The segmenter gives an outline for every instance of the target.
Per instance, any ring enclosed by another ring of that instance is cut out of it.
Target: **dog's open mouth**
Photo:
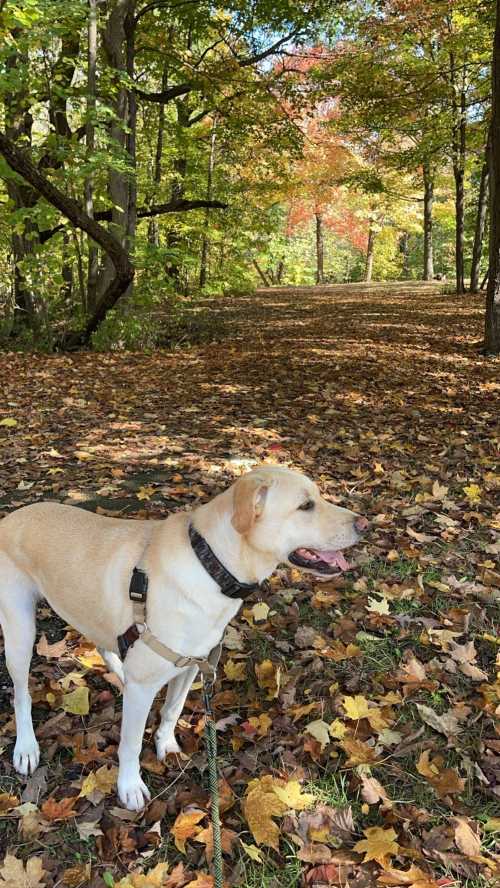
[[[344,571],[349,570],[351,566],[344,557],[340,550],[318,550],[307,548],[298,548],[288,555],[288,560],[294,565],[300,568],[308,570],[321,575],[332,575]]]

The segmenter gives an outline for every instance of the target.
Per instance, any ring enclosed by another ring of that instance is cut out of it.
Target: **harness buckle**
[[[148,583],[148,576],[144,571],[138,568],[134,567],[129,588],[129,597],[132,601],[144,603],[147,599]]]
[[[180,656],[174,663],[175,667],[182,668],[191,664],[196,661],[196,659],[188,656]]]

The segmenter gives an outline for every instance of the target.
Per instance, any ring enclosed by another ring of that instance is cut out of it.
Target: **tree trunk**
[[[489,250],[489,272],[486,302],[485,327],[485,352],[493,354],[500,354],[500,0],[496,2],[496,21],[493,47],[492,70],[492,116],[490,134],[491,147],[490,154],[490,227]]]
[[[316,284],[320,284],[324,283],[324,247],[323,224],[323,217],[321,212],[315,212],[316,228]]]
[[[11,333],[13,337],[23,329],[30,328],[36,333],[39,327],[39,321],[36,308],[36,299],[22,266],[24,261],[33,253],[35,242],[31,235],[33,227],[26,218],[22,233],[13,229],[11,236],[11,244],[13,260],[13,276],[14,312]],[[18,89],[7,94],[5,101],[6,134],[9,139],[29,147],[31,143],[32,120],[27,89],[21,77]],[[37,197],[25,183],[19,183],[11,179],[7,183],[7,192],[15,210],[34,207]],[[6,60],[7,71],[12,72],[17,68],[21,70],[28,64],[27,56],[14,51]],[[13,46],[20,35],[20,29],[12,29]]]
[[[87,159],[90,159],[95,149],[95,122],[97,87],[96,77],[97,71],[97,0],[88,0],[89,11],[88,30],[87,96],[86,149]],[[83,307],[85,313],[94,309],[96,304],[96,291],[98,275],[98,248],[92,239],[88,237],[87,289],[85,303]],[[93,182],[93,177],[90,173],[84,182],[85,209],[88,216],[94,219]]]
[[[183,142],[183,130],[189,126],[190,111],[187,99],[176,101],[177,117],[177,122],[180,129],[179,148],[180,152],[174,161],[173,165],[175,176],[171,191],[171,200],[175,201],[183,199],[185,192],[185,184],[188,163]],[[181,277],[181,271],[178,258],[175,253],[181,245],[181,238],[176,230],[171,230],[167,239],[168,247],[173,251],[174,255],[166,262],[165,269],[167,276],[173,280],[176,288],[182,290]]]
[[[461,83],[459,88],[454,53],[450,53],[450,80],[452,92],[452,103],[454,119],[452,137],[453,170],[455,185],[455,255],[456,277],[456,292],[460,295],[465,293],[464,242],[464,214],[465,210],[464,189],[464,182],[466,155],[466,127],[467,123],[466,110],[466,68],[464,63],[462,68]],[[458,101],[457,94],[460,88]]]
[[[265,287],[268,288],[272,285],[271,284],[266,275],[259,265],[257,261],[254,258],[253,262],[254,266],[256,269]]]
[[[399,248],[401,253],[403,257],[402,272],[402,276],[404,280],[408,280],[410,272],[409,267],[409,234],[407,231],[403,231],[400,237]]]
[[[201,291],[205,287],[207,279],[208,267],[209,243],[209,235],[210,209],[207,205],[205,212],[204,227],[202,239],[202,244],[200,264],[200,269],[199,286]],[[213,119],[210,142],[210,147],[207,171],[207,186],[206,197],[207,201],[212,200],[213,190],[213,175],[215,164],[215,151],[216,139],[217,119],[216,114]]]
[[[483,249],[484,234],[485,230],[488,206],[489,176],[489,144],[486,147],[486,158],[482,167],[479,190],[474,239],[471,265],[470,292],[474,293],[478,292],[480,283],[480,268]]]
[[[153,182],[151,200],[154,201],[155,195],[161,181],[162,171],[162,165],[163,145],[165,121],[165,104],[159,105],[158,122],[158,130],[153,173],[152,182]],[[151,245],[159,247],[159,228],[157,218],[151,218],[148,227],[148,241]],[[162,90],[165,90],[167,86],[167,71],[165,66],[163,73],[162,80]]]
[[[374,247],[376,234],[372,225],[370,225],[368,237],[367,251],[366,255],[365,276],[364,280],[368,283],[372,281],[374,257]]]
[[[134,276],[134,270],[124,249],[115,236],[103,228],[94,220],[89,217],[80,205],[73,199],[68,197],[40,172],[26,153],[20,150],[0,131],[0,151],[11,168],[26,180],[32,187],[76,226],[91,236],[102,248],[113,263],[115,274],[96,307],[83,332],[69,335],[60,343],[61,347],[73,347],[89,343],[92,334],[126,290]]]
[[[108,4],[111,8],[103,33],[103,45],[109,67],[109,74],[112,79],[115,98],[113,105],[114,114],[109,129],[110,140],[116,150],[125,155],[127,140],[126,132],[128,125],[128,92],[123,83],[123,76],[127,74],[127,50],[126,21],[135,4],[133,0],[115,0]],[[108,194],[112,209],[112,230],[125,249],[129,228],[129,176],[126,172],[111,165],[108,174]],[[113,264],[107,255],[97,285],[97,302],[99,303],[114,274]]]
[[[433,215],[434,183],[429,164],[424,164],[423,168],[424,190],[424,257],[423,280],[428,281],[434,279],[433,237]]]

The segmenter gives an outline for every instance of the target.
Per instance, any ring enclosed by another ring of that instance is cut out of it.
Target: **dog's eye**
[[[313,500],[309,500],[299,505],[298,509],[302,511],[309,511],[315,508],[315,504]]]

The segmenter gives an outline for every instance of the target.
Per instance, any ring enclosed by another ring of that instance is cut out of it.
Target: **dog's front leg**
[[[165,702],[161,711],[161,722],[155,736],[157,756],[160,761],[164,760],[166,753],[176,753],[181,751],[175,738],[174,731],[177,721],[182,711],[188,693],[199,667],[195,666],[186,668],[183,672],[171,679],[168,684]]]
[[[121,802],[130,810],[141,810],[150,799],[150,794],[140,775],[139,759],[147,717],[156,693],[160,688],[155,684],[149,684],[131,680],[126,678],[123,695],[123,710],[120,743],[118,753],[119,759],[118,792]]]

